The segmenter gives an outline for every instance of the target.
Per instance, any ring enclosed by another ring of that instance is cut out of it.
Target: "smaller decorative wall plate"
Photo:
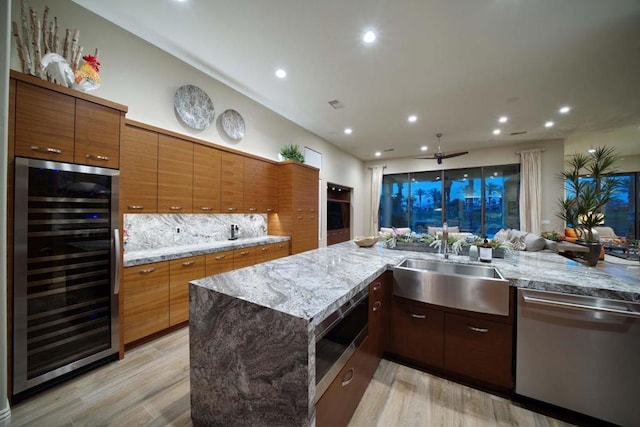
[[[182,85],[176,92],[174,96],[174,106],[176,112],[184,124],[192,128],[200,130],[208,128],[214,120],[215,113],[213,104],[210,98],[204,91],[197,87],[192,85]]]
[[[237,141],[241,140],[245,135],[245,123],[243,118],[236,110],[228,109],[222,113],[220,120],[221,120],[221,126],[225,134],[230,138]]]

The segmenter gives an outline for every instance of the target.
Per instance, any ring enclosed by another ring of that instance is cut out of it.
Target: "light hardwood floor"
[[[11,418],[0,425],[5,426],[191,426],[189,389],[188,328],[184,328],[126,353],[126,359],[106,365],[40,394],[13,407]],[[564,423],[512,405],[510,401],[421,372],[383,359],[349,426],[537,426],[569,426]]]

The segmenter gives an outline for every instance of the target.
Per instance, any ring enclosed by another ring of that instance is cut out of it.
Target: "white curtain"
[[[381,166],[374,166],[370,167],[372,172],[370,202],[370,225],[369,227],[371,236],[378,235],[379,227],[379,219],[380,197],[384,166],[380,165]]]
[[[532,149],[520,152],[521,162],[521,171],[520,200],[519,204],[520,210],[520,229],[538,235],[541,231],[541,154],[544,149]]]

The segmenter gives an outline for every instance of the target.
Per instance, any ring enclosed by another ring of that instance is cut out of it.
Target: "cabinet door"
[[[255,213],[259,212],[260,207],[264,205],[262,200],[263,196],[263,183],[265,179],[263,175],[263,166],[264,162],[256,159],[245,157],[243,165],[244,169],[243,180],[243,211],[246,213]]]
[[[443,367],[444,327],[444,312],[429,308],[425,305],[394,297],[392,304],[392,313],[390,337],[390,348],[393,353],[419,363],[437,367]]]
[[[164,135],[159,135],[158,152],[158,213],[192,213],[193,164],[193,144],[187,141]]]
[[[390,282],[388,273],[385,272],[369,284],[369,321],[368,325],[369,331],[369,348],[371,353],[375,358],[375,364],[377,365],[387,347],[388,337],[388,329],[390,305]]]
[[[216,213],[220,212],[221,171],[221,152],[215,148],[194,144],[193,206],[193,213]]]
[[[117,110],[77,98],[75,116],[75,143],[74,154],[75,162],[90,165],[118,169],[119,165],[120,137],[120,125],[121,113]]]
[[[160,331],[169,327],[169,262],[150,264],[124,268],[123,297],[123,318],[124,340],[126,344]]]
[[[290,245],[290,241],[283,241],[285,242],[280,242],[273,244],[276,248],[276,255],[274,259],[285,257],[290,255],[291,253]]]
[[[254,265],[256,262],[256,246],[252,246],[254,247],[249,247],[237,249],[234,250],[234,269],[237,269],[245,267]]]
[[[232,250],[228,251],[223,251],[205,255],[206,269],[206,276],[218,274],[233,270],[234,268],[233,251]]]
[[[130,126],[124,127],[124,133],[120,155],[120,209],[122,213],[157,213],[158,169],[158,134],[153,132]]]
[[[448,370],[488,383],[507,388],[512,388],[512,353],[513,331],[512,325],[458,314],[446,313],[445,322],[445,350],[444,367]]]
[[[170,261],[170,278],[169,309],[169,324],[172,326],[183,322],[189,320],[189,282],[195,280],[205,277],[205,258],[203,254],[202,256],[184,258]]]
[[[278,169],[277,165],[264,162],[263,165],[263,176],[262,189],[263,195],[262,202],[262,206],[259,208],[260,212],[270,213],[274,213],[278,212],[278,199],[279,195],[278,190],[279,186]]]
[[[226,152],[222,152],[221,157],[221,213],[240,213],[243,209],[244,173],[244,157],[236,154]]]
[[[15,156],[29,157],[66,162],[74,162],[75,108],[75,98],[23,82],[18,80],[16,90]]]

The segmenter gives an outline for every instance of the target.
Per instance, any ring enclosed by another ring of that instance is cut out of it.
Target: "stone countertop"
[[[202,279],[191,282],[192,284],[266,307],[309,321],[311,328],[315,326],[384,271],[408,257],[443,260],[442,255],[408,251],[392,250],[376,246],[369,248],[360,248],[350,241]],[[553,253],[520,252],[515,251],[504,259],[494,259],[492,264],[499,269],[505,278],[510,280],[512,286],[640,302],[640,271],[634,274],[637,278],[619,278],[583,265]],[[451,255],[448,262],[473,263],[465,256]]]
[[[264,236],[252,238],[240,238],[235,240],[217,241],[210,242],[193,245],[168,246],[150,250],[133,251],[124,253],[123,262],[124,267],[134,266],[144,264],[201,255],[230,250],[259,245],[281,242],[290,240],[290,236]]]

